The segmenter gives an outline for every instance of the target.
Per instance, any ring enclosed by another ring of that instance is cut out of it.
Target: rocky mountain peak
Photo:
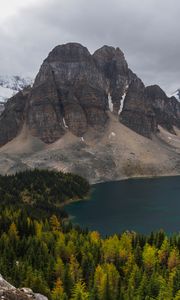
[[[65,84],[65,86],[70,85],[72,86],[76,81],[80,81],[87,80],[90,84],[95,84],[97,78],[93,78],[97,75],[97,71],[92,57],[87,48],[77,43],[67,43],[69,44],[60,45],[56,47],[50,52],[48,56],[44,61],[36,78],[35,82],[35,86],[39,85],[46,81],[50,79],[54,81],[59,85]]]
[[[68,44],[59,45],[54,48],[49,54],[45,62],[51,63],[60,61],[65,63],[70,62],[77,62],[82,61],[87,59],[91,56],[87,48],[78,43],[66,43]]]
[[[180,121],[180,105],[176,99],[170,98],[169,98],[163,90],[157,85],[151,85],[153,86],[148,86],[145,91],[150,104],[151,105],[156,117],[156,122],[163,127],[170,131],[170,132],[175,134],[175,132],[173,126],[175,126],[179,127]]]
[[[112,75],[113,77],[113,72],[118,73],[116,72],[120,72],[122,76],[124,74],[122,73],[127,74],[128,70],[128,66],[123,53],[119,48],[115,48],[110,46],[104,45],[104,46],[94,52],[93,57],[95,59],[96,63],[106,74],[106,76],[110,78]]]
[[[118,56],[125,59],[124,57],[124,53],[117,47],[118,48],[115,48],[111,46],[103,45],[105,46],[103,46],[94,52],[93,56],[96,57],[104,57],[106,60],[107,61],[112,59],[117,56]]]
[[[87,48],[77,43],[68,43],[54,48],[44,61],[36,77],[34,85],[30,90],[18,94],[8,101],[6,108],[0,119],[0,146],[15,138],[25,125],[33,136],[37,137],[46,143],[52,143],[59,139],[68,131],[72,132],[74,135],[82,137],[90,130],[94,130],[94,132],[105,132],[109,121],[108,110],[122,123],[136,132],[149,138],[157,132],[158,124],[163,126],[173,133],[173,126],[179,126],[180,103],[167,97],[160,87],[156,85],[146,88],[141,80],[129,69],[123,53],[120,49],[108,46],[104,46],[91,55]]]
[[[157,85],[150,85],[152,86],[147,86],[146,88],[146,92],[148,96],[154,100],[157,99],[166,99],[168,98],[165,92]]]

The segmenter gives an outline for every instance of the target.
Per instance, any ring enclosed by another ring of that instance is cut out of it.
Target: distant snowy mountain
[[[179,102],[180,100],[180,89],[178,89],[170,96],[174,96]]]
[[[4,102],[9,98],[13,96],[17,91],[13,90],[9,88],[6,88],[2,86],[0,86],[0,102]]]
[[[33,81],[32,79],[28,77],[24,78],[19,76],[6,76],[0,75],[0,102],[6,102],[7,100],[8,99],[27,86],[32,85]]]

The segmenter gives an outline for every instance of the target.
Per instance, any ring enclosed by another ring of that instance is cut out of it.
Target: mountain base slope
[[[25,126],[19,135],[0,149],[0,174],[9,174],[31,168],[40,168],[55,169],[60,171],[77,173],[86,178],[92,183],[114,180],[118,180],[131,177],[141,177],[173,175],[180,175],[180,131],[175,127],[176,135],[172,135],[164,129],[160,127],[160,132],[153,136],[152,140],[146,138],[136,133],[120,123],[112,113],[108,113],[109,120],[105,130],[98,132],[92,129],[88,130],[86,134],[82,137],[78,137],[67,131],[63,137],[54,143],[49,145],[45,144],[37,138],[31,136]]]

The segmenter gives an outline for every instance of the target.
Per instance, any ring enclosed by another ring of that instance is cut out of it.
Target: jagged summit
[[[105,45],[95,51],[93,55],[94,56],[101,55],[105,55],[111,57],[111,58],[116,55],[123,56],[124,58],[124,53],[121,51],[119,47],[116,48],[111,46]]]
[[[154,99],[156,99],[158,96],[158,98],[162,98],[166,99],[168,98],[165,92],[161,89],[159,85],[150,85],[152,86],[147,86],[146,89],[147,92],[150,96],[151,97]]]
[[[158,138],[163,130],[167,131],[166,138],[169,148],[169,142],[177,145],[178,141],[170,135],[178,135],[178,128],[180,128],[180,103],[173,97],[169,98],[159,86],[155,85],[146,87],[140,78],[130,70],[123,53],[120,49],[105,45],[91,54],[87,48],[77,43],[68,43],[54,48],[49,54],[42,64],[32,87],[19,92],[6,103],[4,111],[0,117],[0,147],[25,135],[31,137],[31,141],[39,146],[32,146],[32,149],[42,149],[43,145],[52,144],[56,146],[56,142],[62,144],[67,143],[67,139],[80,141],[82,146],[87,145],[89,139],[98,142],[100,137],[106,139],[102,143],[104,148],[103,152],[98,148],[101,154],[98,160],[99,168],[93,176],[99,178],[101,171],[105,169],[106,163],[102,163],[106,151],[108,156],[105,160],[110,162],[108,171],[123,173],[126,168],[121,165],[121,170],[118,169],[119,161],[115,155],[116,149],[123,152],[124,163],[131,158],[130,152],[126,157],[126,151],[134,147],[129,139],[134,141],[146,138],[153,139]],[[94,151],[90,151],[86,157],[90,167],[96,168],[94,164],[98,164],[93,155]],[[116,136],[117,144],[111,145],[113,136]],[[139,144],[133,153],[140,153]],[[82,170],[75,168],[75,172],[82,174]],[[83,151],[76,151],[83,158]],[[75,150],[70,147],[70,156]],[[150,152],[151,160],[156,155]],[[135,170],[145,170],[143,166]],[[116,130],[108,131],[115,126]],[[56,161],[52,167],[58,166]],[[163,144],[162,152],[166,151]],[[77,160],[76,154],[73,163]],[[75,149],[81,146],[75,145]],[[142,158],[138,158],[141,162]],[[176,166],[172,166],[176,170]]]
[[[98,130],[105,130],[108,120],[108,109],[117,116],[122,123],[138,133],[151,138],[151,133],[156,133],[158,124],[172,129],[174,125],[179,126],[178,113],[179,115],[179,102],[171,104],[165,93],[156,85],[146,88],[140,79],[129,69],[123,53],[119,48],[110,47],[106,45],[99,49],[91,56],[87,48],[77,43],[69,43],[55,47],[44,61],[36,78],[34,85],[28,93],[21,93],[14,96],[13,101],[9,102],[0,120],[0,145],[4,144],[17,135],[25,123],[32,135],[38,137],[46,143],[53,143],[64,135],[67,130],[78,136],[82,136],[91,128]],[[9,129],[6,124],[10,114],[13,121],[13,130],[9,134]],[[19,102],[23,104],[17,113],[16,102],[19,107]],[[162,117],[168,115],[167,125],[165,118]]]

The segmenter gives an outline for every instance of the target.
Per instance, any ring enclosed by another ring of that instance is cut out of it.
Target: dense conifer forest
[[[150,300],[154,299],[163,300],[180,299],[180,235],[176,234],[169,237],[162,231],[145,236],[132,232],[125,232],[119,235],[103,238],[96,232],[85,231],[64,221],[62,213],[55,214],[55,207],[64,201],[86,196],[89,191],[89,185],[85,180],[76,175],[34,170],[34,172],[27,172],[12,176],[0,177],[0,194],[1,198],[0,211],[0,272],[6,280],[18,287],[25,286],[45,295],[51,300]],[[47,200],[47,207],[53,206],[53,211],[43,210]],[[35,206],[39,203],[43,203],[41,212],[41,206]]]
[[[90,190],[90,185],[86,180],[79,176],[74,174],[68,173],[65,174],[61,172],[42,170],[35,169],[34,171],[29,170],[15,174],[16,175],[0,176],[0,204],[3,205],[11,204],[20,207],[25,207],[38,216],[40,212],[40,214],[46,215],[55,211],[59,214],[65,214],[60,208],[66,201],[75,200],[81,199],[86,197]]]

